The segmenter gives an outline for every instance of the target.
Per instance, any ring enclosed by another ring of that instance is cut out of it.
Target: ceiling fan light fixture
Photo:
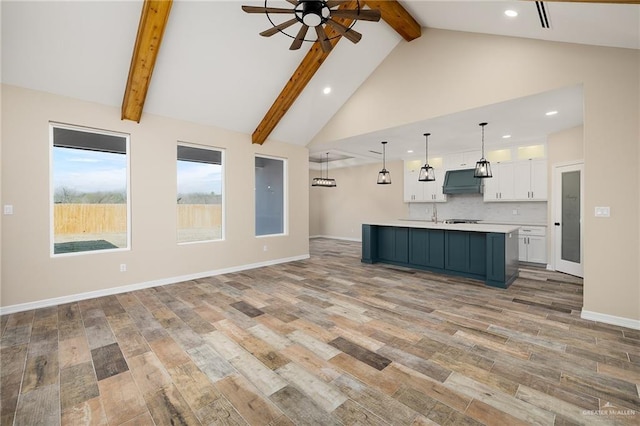
[[[360,0],[354,0],[356,5],[351,4],[353,8],[345,8],[348,2],[341,0],[287,0],[288,3],[292,4],[294,8],[272,7],[268,5],[269,0],[264,0],[264,7],[243,5],[241,9],[247,13],[264,13],[272,26],[259,34],[265,37],[269,37],[279,32],[293,39],[290,50],[298,50],[304,42],[318,42],[323,52],[329,53],[335,44],[328,41],[344,37],[354,43],[358,43],[363,36],[352,28],[358,20],[378,22],[381,18],[381,12],[376,9],[362,9]],[[277,24],[271,15],[293,15],[293,18]],[[294,36],[286,31],[296,24],[301,24]],[[306,38],[310,27],[314,28],[317,38]]]

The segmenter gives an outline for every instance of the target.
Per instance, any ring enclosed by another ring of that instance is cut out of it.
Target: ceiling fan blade
[[[349,40],[353,43],[357,43],[362,39],[362,34],[339,23],[328,18],[327,23],[331,26],[340,34]]]
[[[330,0],[326,2],[326,6],[329,8],[332,8],[341,4],[349,2],[351,0]]]
[[[302,25],[296,37],[292,43],[290,47],[290,50],[298,50],[301,46],[303,42],[309,28],[307,25],[303,24]]]
[[[291,4],[295,6],[297,6],[299,2],[297,1],[299,0],[285,0],[287,1]]]
[[[260,33],[261,36],[268,37],[273,35],[280,31],[285,29],[289,27],[297,22],[300,22],[295,18],[292,19],[284,22],[278,25],[268,29]]]
[[[277,8],[267,7],[249,6],[243,5],[241,9],[247,13],[267,13],[278,14],[276,13],[288,14],[295,13],[295,10],[291,9]]]
[[[331,16],[336,17],[361,20],[368,21],[379,21],[381,17],[381,14],[379,10],[348,10],[342,10],[338,9],[331,11]]]
[[[315,27],[318,39],[318,41],[321,45],[322,49],[325,53],[329,53],[332,49],[333,46],[330,42],[322,25],[319,25]]]

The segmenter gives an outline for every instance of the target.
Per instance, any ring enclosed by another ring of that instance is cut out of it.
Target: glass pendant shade
[[[418,181],[425,182],[434,181],[436,180],[435,175],[434,169],[429,164],[425,164],[425,165],[421,167],[419,174]]]
[[[480,160],[476,162],[476,165],[474,173],[474,178],[492,178],[492,174],[491,169],[490,162],[485,159],[484,152],[484,128],[488,123],[484,122],[479,124],[482,129],[482,156]]]
[[[425,164],[420,170],[418,178],[418,181],[423,182],[435,181],[435,173],[433,168],[428,163],[428,137],[431,133],[425,133]]]
[[[483,158],[481,158],[477,163],[476,161],[476,165],[474,173],[474,177],[479,178],[491,178],[492,176],[490,162]]]
[[[327,151],[327,161],[326,159],[327,167],[327,176],[326,178],[324,177],[322,165],[321,166],[321,177],[319,178],[313,178],[312,182],[312,186],[319,187],[336,187],[337,185],[335,179],[329,178],[328,167],[329,158],[329,154]]]
[[[377,184],[391,184],[391,181],[390,172],[385,169],[383,169],[378,173],[378,177]]]
[[[378,174],[377,184],[391,184],[391,178],[390,173],[386,168],[386,151],[385,147],[387,143],[388,142],[385,141],[381,142],[383,147],[383,168]]]

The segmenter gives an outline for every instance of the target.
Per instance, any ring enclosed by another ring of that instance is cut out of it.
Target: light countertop
[[[502,233],[507,234],[518,231],[521,226],[515,225],[507,225],[480,223],[476,224],[463,223],[455,224],[448,224],[441,222],[436,223],[423,220],[403,220],[405,219],[392,222],[387,222],[381,223],[369,222],[364,224],[379,226],[404,227],[410,228],[433,229],[464,231],[490,233]]]

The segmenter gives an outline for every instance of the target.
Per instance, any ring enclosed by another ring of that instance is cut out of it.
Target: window
[[[127,135],[57,124],[50,124],[50,137],[52,141],[52,228],[52,254],[57,255],[75,253],[128,248],[130,239],[129,226],[128,154],[129,136]]]
[[[255,221],[256,235],[259,236],[285,233],[285,181],[286,177],[285,160],[265,157],[255,157],[255,207],[256,205]]]
[[[223,152],[219,150],[182,145],[178,145],[177,150],[177,239],[178,243],[218,240],[223,239]]]

